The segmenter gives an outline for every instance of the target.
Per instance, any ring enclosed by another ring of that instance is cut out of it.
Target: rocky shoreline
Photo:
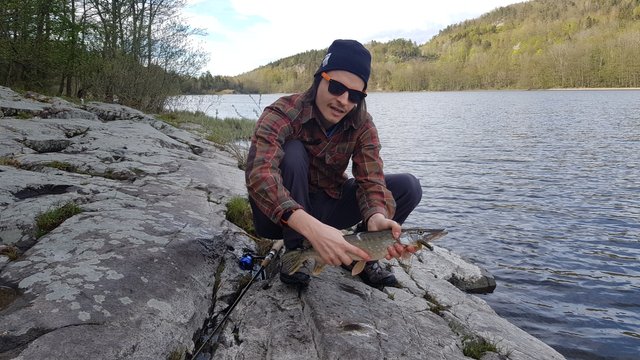
[[[248,277],[236,262],[246,252],[256,252],[256,244],[248,235],[225,219],[225,204],[232,196],[246,196],[243,174],[234,158],[204,139],[125,106],[93,102],[81,105],[36,94],[22,95],[0,86],[0,251],[0,329],[0,359],[186,359],[204,335],[211,318],[224,313]],[[469,345],[482,342],[494,345],[497,351],[486,353],[482,359],[564,359],[558,352],[497,315],[484,301],[471,293],[492,290],[496,282],[485,271],[436,245],[434,251],[421,251],[407,264],[388,262],[402,284],[401,288],[373,289],[339,268],[328,268],[301,294],[272,277],[258,282],[246,294],[215,341],[198,359],[262,358],[267,359],[467,359]],[[38,234],[37,215],[59,209],[69,203],[79,207],[79,211],[46,234]]]

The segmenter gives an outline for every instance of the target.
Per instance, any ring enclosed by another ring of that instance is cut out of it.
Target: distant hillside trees
[[[103,100],[112,100],[116,98],[129,105],[148,110],[160,108],[167,95],[180,92],[178,77],[182,75],[194,75],[202,66],[206,60],[204,53],[192,45],[190,37],[199,33],[197,29],[189,28],[177,15],[184,4],[184,0],[1,0],[0,5],[0,84],[13,87],[71,96],[83,95]]]
[[[235,79],[245,92],[262,93],[288,93],[298,91],[306,90],[311,84],[314,75],[327,50],[312,50],[303,53],[282,59],[261,67],[248,73],[238,75]]]
[[[588,0],[564,1],[536,0],[497,9],[479,18],[448,27],[421,48],[424,53],[438,54],[438,61],[423,68],[432,78],[429,90],[490,88],[640,87],[640,0]]]
[[[242,92],[243,90],[242,86],[238,84],[234,78],[229,76],[222,76],[218,75],[214,76],[208,71],[207,71],[198,77],[184,77],[182,81],[182,85],[181,89],[182,93],[193,94],[213,94],[231,90]]]
[[[640,0],[574,0],[570,1],[534,0],[499,8],[478,18],[447,27],[425,44],[418,45],[408,40],[398,39],[383,43],[375,41],[365,44],[373,56],[373,69],[369,85],[370,91],[401,91],[495,89],[532,89],[598,87],[640,87]],[[244,91],[265,93],[303,91],[310,84],[313,74],[326,50],[319,50],[289,57],[233,78]]]
[[[70,96],[81,95],[108,101],[117,98],[123,103],[145,110],[159,110],[168,96],[180,93],[204,94],[231,91],[246,93],[291,93],[307,89],[327,49],[312,50],[276,61],[235,77],[196,74],[206,62],[206,54],[191,41],[200,31],[187,26],[178,15],[186,0],[0,0],[0,85]],[[640,87],[640,0],[533,0],[499,8],[478,18],[449,26],[424,44],[419,45],[409,40],[398,39],[383,43],[375,41],[365,44],[373,56],[373,69],[369,83],[369,91],[405,91],[491,89],[535,89],[589,87]]]

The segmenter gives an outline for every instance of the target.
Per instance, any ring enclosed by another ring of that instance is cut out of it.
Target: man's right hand
[[[337,266],[342,264],[350,265],[354,258],[350,255],[369,261],[370,257],[365,251],[358,247],[349,243],[345,240],[341,231],[331,226],[324,224],[303,210],[300,209],[293,212],[287,222],[288,226],[305,237],[319,254],[323,262]]]

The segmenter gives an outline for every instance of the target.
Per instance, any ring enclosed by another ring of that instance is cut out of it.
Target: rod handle
[[[265,257],[261,263],[261,267],[266,267],[275,256],[282,248],[284,244],[283,240],[277,240],[273,245],[269,252]]]

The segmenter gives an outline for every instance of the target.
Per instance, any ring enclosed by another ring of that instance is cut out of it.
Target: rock
[[[147,118],[145,114],[137,110],[129,108],[125,106],[117,104],[94,102],[89,102],[83,106],[86,110],[97,115],[102,121],[127,120],[137,120]]]
[[[20,115],[24,117],[56,118],[61,119],[97,119],[96,115],[78,108],[73,104],[62,99],[56,98],[51,99],[35,93],[29,92],[23,98],[17,93],[5,87],[0,87],[0,111],[3,115],[0,118],[16,116]]]
[[[496,287],[495,278],[485,269],[479,267],[466,261],[456,254],[442,247],[434,246],[433,252],[425,251],[417,255],[417,260],[433,274],[437,277],[448,281],[461,290],[472,293],[488,293],[493,292]]]
[[[39,140],[32,140],[28,139],[23,142],[27,147],[39,153],[54,152],[59,152],[67,148],[71,143],[71,141],[64,139]]]
[[[60,99],[42,97],[32,93],[28,99],[0,86],[0,108],[4,115],[0,120],[0,244],[18,247],[17,260],[0,255],[0,359],[155,359],[182,358],[193,351],[211,328],[214,315],[219,321],[250,275],[236,265],[243,253],[257,251],[254,240],[225,219],[225,203],[233,196],[246,196],[244,177],[233,157],[192,133],[173,127],[139,111],[120,105],[94,103],[77,106]],[[463,359],[463,338],[481,338],[498,345],[500,359],[562,359],[558,352],[496,315],[484,301],[455,287],[452,283],[468,291],[495,286],[493,278],[446,250],[438,248],[417,254],[409,263],[388,262],[403,288],[372,289],[338,267],[330,267],[313,280],[308,289],[300,294],[275,278],[260,280],[248,290],[211,346],[197,358],[359,359],[382,358],[425,359]],[[46,233],[36,227],[36,216],[71,203],[82,210]],[[32,118],[16,117],[27,112]]]

